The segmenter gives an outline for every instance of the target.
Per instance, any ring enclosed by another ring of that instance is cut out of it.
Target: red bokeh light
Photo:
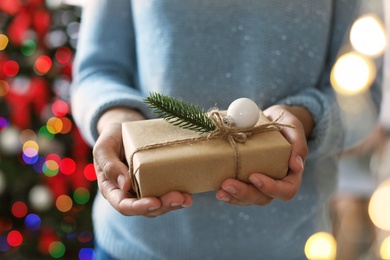
[[[65,175],[70,175],[74,173],[76,169],[76,164],[74,160],[70,158],[65,158],[61,161],[60,168],[61,172]]]
[[[68,106],[67,102],[66,102],[62,100],[55,100],[57,101],[53,102],[51,109],[54,115],[58,117],[62,117],[66,115],[67,114],[69,110],[69,106]]]
[[[65,46],[62,46],[57,49],[55,53],[56,60],[62,65],[68,64],[71,60],[72,56],[72,50],[69,48]]]
[[[59,155],[57,154],[52,153],[52,154],[47,155],[46,158],[47,161],[51,160],[54,161],[59,165],[61,164],[61,159]]]
[[[69,118],[65,117],[61,117],[60,119],[62,122],[63,126],[60,132],[61,134],[65,134],[69,133],[72,129],[73,124],[71,120]]]
[[[44,74],[48,73],[52,66],[52,61],[50,57],[46,55],[41,55],[43,56],[38,57],[35,63],[34,68],[36,73],[40,75],[44,75]]]
[[[10,232],[7,237],[7,241],[10,246],[16,247],[21,245],[23,241],[23,237],[19,231],[14,230]]]
[[[84,175],[87,180],[91,181],[95,181],[97,179],[96,172],[95,173],[94,165],[92,164],[87,164],[84,169]]]
[[[19,71],[19,64],[15,61],[11,60],[7,60],[3,65],[3,71],[5,75],[9,77],[13,77],[17,75]]]
[[[27,205],[23,202],[21,201],[17,201],[19,202],[15,202],[12,207],[12,213],[15,217],[20,218],[21,218],[25,217],[28,211]]]

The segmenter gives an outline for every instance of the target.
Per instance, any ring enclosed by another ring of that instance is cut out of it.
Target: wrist
[[[99,134],[101,133],[105,126],[112,124],[119,123],[134,121],[143,120],[145,119],[144,115],[140,113],[140,112],[134,109],[127,108],[121,107],[116,107],[108,110],[103,113],[99,119],[97,123],[97,129]]]
[[[282,109],[286,110],[295,116],[302,124],[305,134],[306,138],[309,138],[312,132],[315,125],[312,113],[306,108],[301,106],[288,106],[286,105],[282,107],[284,108]]]

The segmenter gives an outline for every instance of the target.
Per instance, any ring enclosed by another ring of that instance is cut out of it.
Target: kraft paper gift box
[[[161,196],[171,191],[187,192],[192,194],[219,189],[223,181],[229,178],[235,178],[247,182],[250,174],[256,172],[263,173],[275,179],[281,179],[287,174],[289,157],[291,152],[291,146],[277,129],[253,134],[248,137],[245,143],[236,143],[238,159],[232,146],[226,138],[221,138],[197,140],[202,137],[198,133],[175,126],[162,119],[153,119],[149,120],[122,123],[122,132],[126,159],[130,167],[130,171],[133,187],[138,197]],[[270,122],[260,111],[260,118],[258,124]],[[180,142],[173,145],[172,142]]]

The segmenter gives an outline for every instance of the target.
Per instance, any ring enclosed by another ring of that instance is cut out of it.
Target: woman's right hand
[[[193,200],[191,194],[174,191],[166,194],[160,197],[148,197],[139,199],[134,196],[131,187],[132,187],[127,165],[124,162],[124,149],[122,139],[122,131],[121,122],[140,120],[144,119],[142,115],[136,111],[123,108],[115,108],[105,112],[99,120],[97,128],[100,134],[93,149],[93,157],[95,169],[97,176],[97,181],[99,189],[102,194],[117,211],[124,215],[130,216],[141,215],[147,217],[155,217],[171,211],[191,206]]]

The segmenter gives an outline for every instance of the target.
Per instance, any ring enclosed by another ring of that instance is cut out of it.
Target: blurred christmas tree
[[[92,199],[96,190],[95,181],[96,177],[91,160],[89,147],[84,143],[72,121],[68,99],[71,76],[71,67],[77,40],[81,9],[75,6],[64,5],[61,0],[0,0],[0,259],[93,259],[93,236],[90,215]]]

